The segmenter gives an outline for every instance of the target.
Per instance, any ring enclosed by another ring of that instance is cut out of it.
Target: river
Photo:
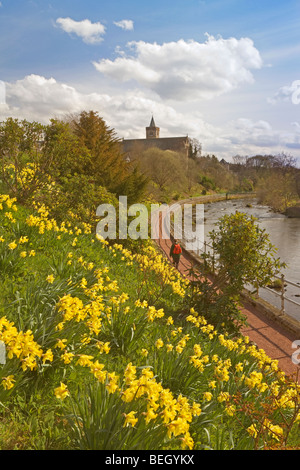
[[[204,229],[206,241],[209,243],[209,232],[216,227],[217,222],[223,215],[233,213],[237,211],[245,213],[250,216],[254,216],[257,220],[257,224],[269,234],[270,240],[277,249],[276,256],[288,265],[283,271],[285,278],[299,286],[299,288],[287,284],[285,295],[287,299],[291,299],[300,304],[300,218],[289,218],[283,215],[272,212],[269,207],[259,205],[256,200],[252,199],[236,199],[205,204],[204,208],[205,214],[205,222]],[[260,297],[279,308],[281,307],[281,297],[272,293],[268,290],[260,289],[259,293]],[[285,302],[285,312],[300,322],[300,307],[287,300]]]

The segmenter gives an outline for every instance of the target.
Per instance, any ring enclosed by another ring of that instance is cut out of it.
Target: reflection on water
[[[209,243],[209,232],[215,228],[217,222],[223,215],[233,213],[237,211],[245,213],[250,216],[254,216],[257,220],[258,225],[267,232],[273,245],[278,249],[277,256],[288,266],[282,271],[286,278],[300,286],[300,218],[288,218],[283,215],[273,213],[268,207],[257,204],[256,200],[250,199],[223,201],[209,204],[205,204],[205,238]],[[281,304],[280,297],[272,294],[264,290],[260,290],[260,296],[274,305],[280,308]],[[300,307],[286,301],[286,313],[300,321]],[[292,287],[288,286],[286,296],[300,303],[300,288]]]

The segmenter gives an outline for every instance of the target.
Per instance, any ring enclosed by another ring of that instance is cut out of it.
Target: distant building
[[[132,155],[137,152],[142,152],[149,149],[154,147],[163,150],[170,150],[181,154],[188,159],[188,155],[190,143],[188,136],[182,137],[172,137],[160,138],[160,128],[156,126],[153,116],[152,118],[149,127],[146,127],[146,139],[124,139],[121,143],[124,154],[126,154],[126,158],[130,160]]]

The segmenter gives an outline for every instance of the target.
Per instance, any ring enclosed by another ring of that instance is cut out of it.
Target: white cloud
[[[30,75],[13,83],[6,83],[6,104],[0,105],[0,121],[10,116],[20,119],[34,120],[47,124],[50,118],[64,118],[70,113],[77,113],[91,110],[98,111],[110,128],[114,128],[120,138],[145,138],[145,127],[149,125],[152,113],[163,137],[188,135],[192,138],[197,138],[202,144],[204,154],[213,153],[220,158],[230,159],[233,155],[254,155],[260,153],[277,153],[291,148],[295,157],[300,148],[300,126],[298,122],[291,123],[291,127],[289,132],[275,130],[270,123],[264,120],[253,120],[244,118],[236,119],[218,126],[205,120],[199,111],[193,111],[184,107],[180,110],[173,106],[167,104],[154,93],[135,89],[127,91],[122,89],[117,93],[82,93],[74,87],[58,81],[54,78],[47,78],[37,75]]]
[[[292,122],[291,125],[294,130],[294,132],[292,132],[287,140],[287,148],[292,150],[293,152],[300,149],[300,123],[298,122]],[[299,163],[300,165],[300,161],[299,159]]]
[[[273,97],[268,99],[269,104],[276,104],[280,102],[290,102],[295,105],[300,104],[300,80],[294,80],[291,85],[287,85],[280,87],[278,91],[273,95]]]
[[[153,113],[161,129],[161,135],[166,137],[171,136],[183,136],[187,135],[203,140],[203,138],[213,142],[217,134],[214,127],[203,121],[202,117],[198,112],[188,113],[188,116],[163,102],[154,94],[148,93],[146,94],[140,90],[135,89],[128,91],[122,90],[118,93],[111,94],[89,93],[82,93],[75,88],[64,83],[59,82],[55,79],[32,74],[12,83],[6,83],[7,97],[7,106],[0,108],[0,121],[9,116],[21,119],[35,120],[47,124],[50,118],[63,118],[70,113],[78,113],[84,110],[91,110],[98,111],[100,116],[112,127],[116,130],[120,138],[145,138],[145,127],[149,125]]]
[[[262,67],[262,60],[258,51],[254,46],[253,41],[248,38],[237,39],[233,38],[225,39],[207,35],[207,40],[203,43],[182,40],[162,44],[148,43],[141,41],[128,43],[129,50],[132,51],[132,55],[127,55],[122,51],[121,56],[114,60],[104,59],[94,63],[95,68],[101,73],[118,81],[123,82],[134,80],[143,86],[155,92],[164,99],[184,100],[207,99],[213,98],[237,88],[240,84],[253,82],[252,69],[258,69]]]
[[[130,31],[134,29],[134,24],[132,20],[127,20],[125,19],[118,22],[114,22],[115,25],[120,28],[125,30]]]
[[[253,121],[250,119],[241,118],[229,123],[225,127],[223,132],[233,145],[248,146],[253,148],[257,147],[262,148],[273,148],[279,145],[283,144],[284,138],[283,134],[274,130],[271,125],[271,124],[263,120]]]
[[[7,111],[5,115],[0,113],[0,119],[11,116],[48,123],[51,117],[61,118],[70,113],[76,113],[86,110],[99,111],[100,115],[113,127],[118,130],[120,137],[133,138],[144,137],[145,127],[149,124],[152,112],[158,116],[161,123],[163,132],[175,135],[182,130],[183,115],[170,106],[163,103],[155,96],[145,95],[141,90],[121,91],[112,95],[97,93],[81,93],[76,88],[60,82],[53,78],[48,78],[38,75],[31,74],[13,83],[6,83]],[[196,124],[191,124],[192,120],[186,123],[183,135],[196,130]],[[140,126],[143,121],[145,125]]]
[[[12,115],[30,120],[36,120],[45,123],[49,122],[49,118],[54,117],[60,118],[69,112],[74,113],[82,111],[87,106],[92,106],[92,95],[84,95],[78,92],[75,88],[64,83],[60,83],[53,78],[46,78],[42,76],[31,74],[13,83],[6,83],[6,96],[9,107],[10,115]]]
[[[101,22],[93,23],[87,19],[80,21],[76,21],[68,17],[69,18],[57,18],[56,22],[64,31],[70,34],[75,33],[78,37],[82,38],[85,43],[90,44],[96,44],[102,41],[106,30],[105,26],[100,23]]]

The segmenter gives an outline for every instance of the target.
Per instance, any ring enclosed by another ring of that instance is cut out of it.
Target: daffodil
[[[50,348],[46,351],[47,352],[43,354],[42,358],[42,362],[45,363],[47,361],[52,362],[53,360],[53,354]]]
[[[129,412],[131,413],[125,414],[124,415],[125,417],[125,421],[123,427],[127,427],[130,426],[134,427],[137,422],[138,422],[138,418],[135,418],[136,412],[134,411]]]
[[[17,246],[17,244],[14,240],[14,242],[11,242],[8,246],[10,250],[14,250]]]
[[[64,352],[65,353],[61,355],[61,359],[64,363],[65,364],[70,364],[72,361],[74,357],[74,354],[70,352],[66,352],[68,351]]]
[[[226,392],[222,391],[219,395],[218,398],[217,398],[220,403],[226,401],[228,401],[230,397],[228,392]]]
[[[1,383],[1,384],[5,390],[9,390],[13,388],[15,380],[13,375],[9,375],[11,376],[3,377]]]
[[[28,237],[26,236],[23,237],[23,235],[19,240],[19,244],[29,243],[28,242]]]
[[[93,361],[93,356],[82,354],[78,356],[80,357],[79,358],[76,364],[81,366],[84,367],[90,367],[91,363],[92,359]]]
[[[157,349],[158,349],[162,348],[164,344],[161,338],[159,339],[155,342],[155,345]]]
[[[158,415],[154,412],[153,408],[149,408],[146,413],[144,413],[146,424],[149,424],[149,422],[156,419]]]
[[[66,348],[67,339],[59,339],[56,344],[55,347],[60,349],[62,350]]]
[[[225,412],[230,416],[234,416],[234,415],[236,411],[236,409],[234,405],[228,405],[227,407],[226,405]]]
[[[255,424],[253,424],[247,428],[247,432],[254,438],[256,438],[258,434],[257,428]]]
[[[66,385],[65,384],[61,382],[59,387],[57,387],[54,391],[56,398],[61,399],[59,400],[63,400],[67,397],[71,395],[70,394],[68,390]]]
[[[171,438],[173,434],[176,437],[182,434],[185,434],[189,429],[189,425],[187,421],[184,418],[180,417],[179,418],[175,420],[168,424],[168,437]]]
[[[104,354],[102,353],[108,354],[110,351],[110,343],[108,342],[104,343],[99,341],[98,343],[97,341],[97,347],[99,350],[100,354]]]
[[[205,401],[211,401],[212,397],[212,393],[210,392],[204,392],[203,397]]]
[[[240,361],[238,364],[236,364],[235,368],[237,372],[242,371],[243,371],[243,365]]]
[[[185,437],[181,438],[182,443],[181,445],[182,449],[189,448],[191,450],[192,450],[194,446],[194,442],[189,432],[188,432],[183,436]]]

